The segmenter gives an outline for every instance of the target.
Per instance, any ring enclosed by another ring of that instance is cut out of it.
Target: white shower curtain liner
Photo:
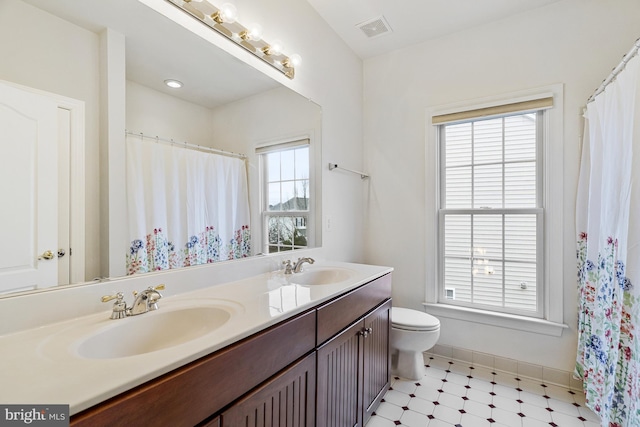
[[[640,426],[640,279],[640,153],[640,102],[640,59],[637,55],[628,62],[624,71],[587,105],[585,116],[585,131],[576,210],[579,300],[578,319],[578,351],[575,375],[583,380],[587,405],[600,416],[602,426]]]
[[[250,256],[250,217],[245,162],[240,159],[185,148],[178,145],[159,143],[141,136],[128,135],[126,148],[128,208],[130,247],[126,257],[128,274],[170,269]]]

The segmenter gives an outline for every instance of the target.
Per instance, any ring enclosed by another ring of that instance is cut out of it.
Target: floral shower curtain
[[[183,267],[245,257],[250,255],[250,240],[248,192],[245,164],[243,160],[182,147],[178,145],[161,143],[139,136],[128,135],[126,156],[127,166],[127,189],[130,247],[126,255],[127,273],[132,274]]]
[[[640,300],[640,83],[640,59],[636,54],[614,81],[588,105],[585,115],[585,132],[576,211],[579,300],[578,315],[578,350],[575,375],[583,380],[587,405],[601,417],[602,426],[640,426]]]

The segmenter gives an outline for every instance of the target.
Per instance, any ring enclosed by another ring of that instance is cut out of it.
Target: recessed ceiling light
[[[183,85],[183,83],[177,80],[173,79],[168,79],[163,82],[169,87],[174,88],[181,88]]]

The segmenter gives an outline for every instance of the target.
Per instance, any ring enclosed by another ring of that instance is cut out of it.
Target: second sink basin
[[[353,276],[354,272],[348,269],[336,267],[322,267],[318,268],[310,268],[300,273],[294,273],[290,279],[291,283],[302,285],[326,285],[341,282],[346,280]]]
[[[92,359],[106,359],[128,357],[153,352],[182,344],[200,337],[224,325],[231,317],[231,313],[223,308],[214,306],[197,306],[193,307],[183,307],[171,310],[164,309],[136,316],[132,316],[124,319],[112,320],[113,324],[89,336],[77,344],[76,351],[79,356]]]

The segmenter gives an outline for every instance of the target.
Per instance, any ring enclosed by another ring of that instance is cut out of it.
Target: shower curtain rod
[[[152,136],[146,135],[142,133],[136,133],[129,131],[124,130],[126,135],[136,136],[140,137],[154,140],[160,142],[179,145],[191,149],[202,151],[210,152],[226,156],[239,158],[243,160],[247,160],[247,156],[245,154],[237,153],[209,147],[183,142],[174,141],[173,139],[161,138],[157,136]]]
[[[638,49],[640,48],[640,38],[636,40],[633,46],[628,53],[624,55],[620,63],[615,67],[607,78],[603,80],[602,84],[597,88],[587,101],[588,104],[593,101],[597,95],[604,91],[608,84],[611,83],[624,68],[631,58],[638,53]]]

